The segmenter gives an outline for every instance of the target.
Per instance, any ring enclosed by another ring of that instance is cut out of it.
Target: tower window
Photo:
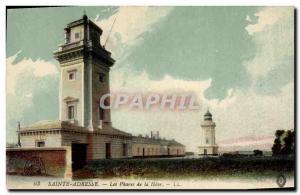
[[[75,72],[71,72],[70,74],[69,72],[69,80],[75,80]]]
[[[74,119],[75,113],[74,114],[75,110],[74,105],[70,106],[68,106],[68,119]]]
[[[99,77],[99,82],[103,83],[105,80],[105,75],[100,73],[99,75],[98,73]]]
[[[209,142],[209,139],[207,137],[206,139],[206,144],[210,143]]]
[[[75,80],[76,78],[76,74],[77,70],[76,69],[72,69],[67,71],[68,75],[68,79],[71,80]]]
[[[76,33],[75,34],[75,39],[79,39],[80,37],[80,33],[78,32]]]

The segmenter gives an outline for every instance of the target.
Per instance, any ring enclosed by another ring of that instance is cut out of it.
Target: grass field
[[[74,175],[77,178],[112,178],[116,177],[121,178],[166,178],[170,179],[202,177],[205,178],[215,178],[213,177],[222,178],[234,177],[241,178],[266,178],[276,176],[282,173],[289,176],[293,177],[294,173],[295,161],[291,158],[259,157],[218,157],[211,158],[190,159],[131,159],[97,160],[89,162],[84,168],[75,172]]]

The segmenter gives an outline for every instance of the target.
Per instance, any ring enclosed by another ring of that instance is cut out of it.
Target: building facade
[[[201,145],[197,148],[199,148],[199,155],[218,155],[218,147],[216,143],[215,136],[215,129],[216,125],[212,118],[212,114],[211,114],[208,109],[207,111],[204,115],[204,119],[202,123],[201,124],[201,130],[202,134],[201,139]]]
[[[168,157],[185,156],[185,146],[181,144],[174,140],[169,140],[160,138],[157,132],[157,136],[156,137],[151,131],[151,135],[149,138],[148,136],[144,137],[140,135],[138,136],[133,136],[132,145],[132,156],[135,157]]]
[[[72,153],[81,155],[81,158],[88,160],[118,158],[129,158],[133,156],[133,151],[140,145],[144,146],[148,144],[147,149],[151,148],[151,155],[155,154],[153,150],[159,150],[158,155],[165,154],[162,150],[161,145],[150,142],[145,142],[141,139],[139,139],[126,132],[117,129],[112,126],[110,109],[102,109],[100,106],[100,97],[110,92],[109,81],[109,72],[115,61],[111,58],[111,53],[107,51],[104,47],[100,45],[100,41],[102,30],[85,15],[80,19],[69,23],[65,29],[65,43],[59,46],[58,51],[54,52],[54,56],[60,64],[61,72],[60,71],[59,104],[59,121],[41,121],[35,124],[25,127],[20,128],[18,132],[20,145],[24,148],[45,147],[55,147],[72,146]],[[170,141],[168,149],[177,154],[174,148],[179,147],[179,143],[172,142],[172,147]],[[109,105],[108,98],[103,104]],[[182,148],[178,154],[183,154]]]

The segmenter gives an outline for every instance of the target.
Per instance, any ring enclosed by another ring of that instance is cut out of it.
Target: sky
[[[174,91],[195,93],[201,101],[201,110],[180,112],[151,110],[143,111],[120,109],[112,111],[112,121],[114,127],[133,134],[148,134],[152,131],[159,131],[162,137],[174,139],[186,145],[187,150],[194,151],[200,143],[203,115],[209,107],[216,125],[216,138],[221,150],[236,150],[241,149],[246,150],[259,149],[270,150],[276,129],[294,129],[294,7],[288,7],[56,7],[54,8],[42,8],[8,9],[7,14],[6,72],[7,96],[7,142],[16,142],[16,130],[18,120],[24,126],[43,120],[58,120],[59,63],[53,58],[53,53],[64,40],[64,27],[69,23],[82,17],[83,13],[103,29],[100,43],[104,44],[114,19],[116,20],[106,47],[110,51],[116,62],[111,71],[110,86],[112,92],[126,91],[132,93],[165,92]]]

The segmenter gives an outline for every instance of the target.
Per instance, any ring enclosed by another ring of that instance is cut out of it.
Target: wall
[[[210,121],[203,121],[201,125],[201,145],[215,145],[215,126],[216,126],[214,122]],[[208,143],[207,144],[206,139],[208,139]]]
[[[72,177],[71,158],[71,147],[62,147],[58,148],[7,148],[6,152],[7,166],[7,174],[25,175],[29,173],[25,171],[26,167],[30,167],[31,164],[34,168],[30,168],[30,170],[42,170],[42,173],[32,172],[38,175],[46,175],[50,176],[70,178]],[[35,159],[39,159],[38,161]]]
[[[218,153],[218,147],[208,146],[207,147],[201,146],[203,147],[199,147],[199,154],[202,155],[204,154],[204,149],[208,150],[207,151],[207,155],[217,155]]]
[[[82,25],[78,26],[71,28],[70,39],[71,42],[75,42],[83,39],[84,37],[84,27],[85,26]],[[80,35],[78,39],[75,39],[75,33],[79,33]]]
[[[88,143],[87,137],[88,133],[71,132],[63,132],[62,135],[62,145],[65,146],[71,146],[72,143],[84,143],[84,144]]]
[[[109,67],[102,62],[98,60],[95,58],[93,58],[93,62],[92,83],[92,94],[93,101],[92,103],[93,111],[92,109],[93,115],[92,119],[93,121],[93,125],[95,129],[99,127],[101,127],[100,124],[99,107],[100,103],[100,99],[103,95],[108,93],[110,92],[109,85]],[[110,109],[105,109],[104,112],[105,112],[104,116],[105,116],[103,121],[102,128],[103,129],[107,128],[107,126],[111,125],[111,120]],[[100,83],[99,76],[100,74],[104,76],[104,80]]]
[[[84,100],[83,83],[84,73],[83,66],[84,68],[83,60],[81,59],[79,60],[75,60],[71,62],[65,63],[61,65],[61,69],[60,98],[60,120],[62,121],[66,121],[68,120],[67,115],[67,103],[64,99],[68,97],[69,97],[73,98],[78,100],[73,102],[75,105],[76,103],[75,116],[79,126],[84,126]],[[75,71],[75,80],[69,80],[69,71]]]
[[[27,148],[36,147],[36,141],[45,141],[45,147],[60,147],[61,145],[61,134],[56,132],[47,133],[41,132],[43,133],[39,132],[35,131],[37,132],[31,133],[28,135],[21,135],[20,139],[21,143],[21,145],[23,148]]]
[[[184,156],[185,154],[185,147],[183,146],[177,145],[173,145],[167,144],[171,142],[172,141],[160,140],[151,138],[139,137],[134,137],[133,140],[132,152],[132,156],[138,157],[142,157],[143,155],[143,148],[144,150],[144,156],[168,156],[166,155],[175,156]]]
[[[175,146],[171,146],[169,147],[170,151],[170,155],[177,156],[181,156],[185,155],[185,147]]]
[[[143,148],[144,150],[144,156],[157,156],[162,155],[161,150],[161,146],[158,144],[142,143],[134,143],[132,149],[133,156],[143,156]]]
[[[108,135],[94,135],[93,138],[93,159],[105,159],[105,143],[111,143],[111,157],[114,158],[127,158],[132,156],[131,149],[132,151],[132,144],[130,139],[122,139],[117,137],[113,137]],[[123,153],[123,144],[126,143],[127,145],[127,156],[124,156]]]

